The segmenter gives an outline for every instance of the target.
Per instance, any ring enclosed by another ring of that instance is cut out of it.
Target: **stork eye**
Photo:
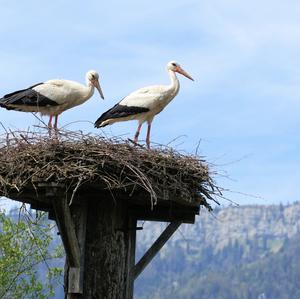
[[[177,66],[176,63],[172,63],[172,65],[176,67]]]

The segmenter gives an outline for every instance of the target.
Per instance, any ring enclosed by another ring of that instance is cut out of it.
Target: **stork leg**
[[[137,143],[140,132],[142,125],[143,124],[139,124],[136,132],[134,138],[134,142]]]
[[[52,127],[52,119],[53,117],[54,116],[50,115],[48,124],[48,128],[51,129]]]
[[[57,127],[58,123],[58,115],[56,115],[55,118],[54,129],[57,130],[59,129]]]
[[[146,140],[147,148],[150,149],[150,135],[151,127],[151,123],[148,123],[147,133]]]

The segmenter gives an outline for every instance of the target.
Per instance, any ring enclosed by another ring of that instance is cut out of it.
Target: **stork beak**
[[[178,66],[175,71],[176,72],[177,72],[183,75],[189,79],[193,81],[195,80],[186,72],[180,67]]]
[[[98,80],[95,80],[93,83],[93,84],[97,90],[98,90],[100,95],[103,100],[104,98],[104,96],[100,85]]]

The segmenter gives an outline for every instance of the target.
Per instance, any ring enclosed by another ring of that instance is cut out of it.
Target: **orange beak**
[[[177,72],[183,75],[189,79],[193,81],[195,80],[186,72],[180,67],[178,66],[175,70],[175,72]]]
[[[100,85],[98,80],[96,79],[92,80],[91,81],[94,86],[98,91],[102,99],[104,99],[104,96]]]

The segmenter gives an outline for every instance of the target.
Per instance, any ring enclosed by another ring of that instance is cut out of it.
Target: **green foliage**
[[[62,249],[50,250],[51,242],[53,238],[53,227],[48,223],[44,213],[37,213],[32,216],[26,211],[19,215],[19,219],[16,221],[11,217],[7,216],[3,211],[0,211],[0,299],[44,299],[53,297],[54,293],[54,289],[61,277],[62,273],[62,269],[55,267],[50,267],[49,262],[55,259],[62,257],[63,253]],[[38,272],[38,267],[41,263],[45,263],[47,267],[47,275],[41,275]]]

